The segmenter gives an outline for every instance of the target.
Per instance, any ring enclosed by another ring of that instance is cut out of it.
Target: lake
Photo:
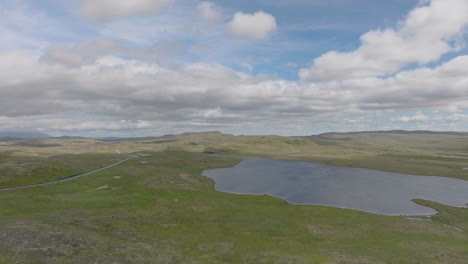
[[[203,171],[203,175],[213,179],[216,183],[215,187],[218,191],[242,194],[266,194],[283,199],[292,204],[305,205],[323,205],[357,210],[386,215],[431,215],[437,212],[433,209],[415,204],[411,200],[417,198],[429,200],[448,205],[459,207],[464,207],[468,202],[468,181],[458,179],[443,177],[409,175],[357,168],[339,167],[312,162],[290,161],[282,161],[254,158],[249,158],[230,168],[222,168]]]

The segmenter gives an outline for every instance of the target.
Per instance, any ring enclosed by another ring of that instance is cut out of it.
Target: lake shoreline
[[[282,199],[293,205],[317,205],[356,210],[376,214],[392,216],[429,216],[437,214],[437,210],[412,202],[412,199],[422,199],[436,201],[450,206],[462,208],[468,203],[468,182],[464,180],[437,176],[409,175],[357,168],[341,167],[314,162],[273,160],[258,158],[246,158],[233,167],[208,170],[201,174],[215,180],[215,190],[223,192],[247,195],[267,195]],[[400,194],[392,194],[389,188],[402,189]],[[375,199],[381,199],[382,208]],[[356,201],[358,205],[352,205],[352,199]],[[256,175],[255,179],[247,175]],[[396,200],[396,204],[392,205],[392,200]],[[337,193],[335,198],[333,192]],[[406,199],[401,198],[402,194]]]

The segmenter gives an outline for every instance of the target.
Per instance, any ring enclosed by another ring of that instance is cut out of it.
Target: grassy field
[[[216,192],[212,180],[199,175],[206,169],[234,166],[242,156],[258,156],[282,159],[308,160],[418,174],[431,174],[425,164],[450,177],[466,179],[467,143],[464,136],[457,135],[434,139],[425,145],[423,137],[405,136],[406,143],[397,135],[387,138],[381,135],[329,135],[318,138],[286,138],[274,136],[237,137],[215,133],[139,139],[111,144],[88,139],[43,140],[40,145],[15,146],[13,142],[1,142],[2,164],[15,161],[19,167],[45,160],[60,170],[53,178],[58,178],[68,168],[79,170],[89,169],[128,155],[144,152],[152,156],[141,156],[106,170],[67,182],[18,190],[0,191],[0,263],[255,263],[325,263],[329,264],[360,263],[430,263],[465,264],[468,257],[468,235],[439,224],[444,223],[468,230],[468,209],[450,207],[428,201],[416,200],[419,204],[434,208],[441,213],[432,217],[435,222],[419,222],[391,216],[383,216],[356,211],[322,206],[295,206],[270,196],[239,195]],[[31,165],[28,176],[20,183],[31,183],[45,181],[42,167],[37,168]],[[397,169],[385,162],[390,157],[391,162],[400,162]],[[55,154],[68,154],[62,156],[42,157]],[[16,180],[9,177],[10,185]],[[210,155],[202,152],[219,154]]]
[[[213,132],[186,134],[156,138],[144,138],[110,142],[105,142],[92,139],[61,139],[31,140],[0,142],[0,152],[12,152],[14,156],[20,156],[39,157],[57,154],[115,154],[119,151],[124,154],[146,151],[178,150],[192,152],[207,152],[238,157],[252,156],[276,159],[314,161],[333,165],[365,168],[410,174],[452,177],[468,180],[468,170],[464,170],[468,165],[468,133],[448,134],[423,134],[375,133],[343,134],[326,134],[318,136],[303,137],[257,136],[235,136]]]
[[[91,153],[87,155],[66,154],[40,157],[22,156],[13,155],[10,153],[0,153],[0,188],[27,185],[33,183],[40,183],[47,182],[62,178],[66,176],[73,175],[94,170],[116,162],[123,159],[122,155],[112,154],[95,154]]]

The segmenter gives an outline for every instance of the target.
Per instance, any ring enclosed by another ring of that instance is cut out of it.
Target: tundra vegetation
[[[256,136],[235,136],[212,132],[109,141],[82,138],[9,140],[0,141],[0,188],[47,182],[96,169],[115,163],[132,155],[136,157],[114,167],[65,182],[22,189],[0,191],[0,263],[281,263],[465,263],[468,258],[468,234],[443,225],[447,224],[468,231],[468,209],[451,207],[424,200],[414,200],[419,204],[436,209],[439,213],[428,218],[433,222],[411,221],[398,216],[386,216],[345,209],[314,205],[302,206],[292,205],[280,199],[262,195],[238,195],[214,191],[214,181],[200,175],[203,170],[234,166],[244,157],[261,157],[273,159],[314,161],[333,165],[365,168],[417,175],[434,175],[468,180],[468,133],[380,133],[328,134],[306,137]]]

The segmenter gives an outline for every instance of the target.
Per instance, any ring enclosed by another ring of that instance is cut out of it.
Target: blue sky
[[[466,43],[468,3],[464,0],[396,0],[386,1],[364,0],[332,0],[328,1],[302,0],[277,1],[261,0],[244,1],[148,0],[76,0],[70,1],[48,0],[4,0],[0,5],[0,65],[2,82],[0,86],[0,126],[6,130],[36,130],[56,135],[113,136],[138,136],[213,130],[237,134],[264,134],[303,135],[334,131],[407,129],[450,130],[468,131],[468,61]]]
[[[158,14],[154,15],[136,16],[127,17],[103,24],[82,19],[78,12],[80,1],[63,1],[53,0],[27,1],[7,0],[3,11],[38,18],[23,34],[34,40],[51,44],[73,45],[104,38],[123,40],[128,45],[137,48],[147,48],[155,45],[159,42],[170,41],[176,42],[185,49],[173,59],[177,64],[204,60],[229,66],[241,71],[248,71],[242,63],[248,61],[255,66],[251,70],[253,74],[266,73],[293,80],[298,79],[297,71],[283,66],[291,62],[301,66],[310,64],[311,60],[330,50],[351,51],[359,46],[359,37],[363,33],[376,28],[393,26],[418,3],[414,0],[396,1],[359,1],[358,5],[353,1],[275,1],[224,1],[212,2],[223,8],[221,21],[228,22],[232,15],[237,12],[253,13],[261,10],[275,15],[279,28],[268,41],[255,41],[233,38],[211,28],[199,28],[188,34],[182,29],[198,19],[193,11],[200,1],[175,1]],[[194,54],[191,50],[196,44],[211,44],[215,47],[214,54]],[[26,42],[19,47],[40,51],[44,46]],[[22,32],[22,25],[16,21],[12,21],[11,28]],[[124,25],[135,32],[120,32],[115,28]],[[169,30],[159,31],[159,27],[168,27]],[[138,30],[140,26],[147,29]]]

